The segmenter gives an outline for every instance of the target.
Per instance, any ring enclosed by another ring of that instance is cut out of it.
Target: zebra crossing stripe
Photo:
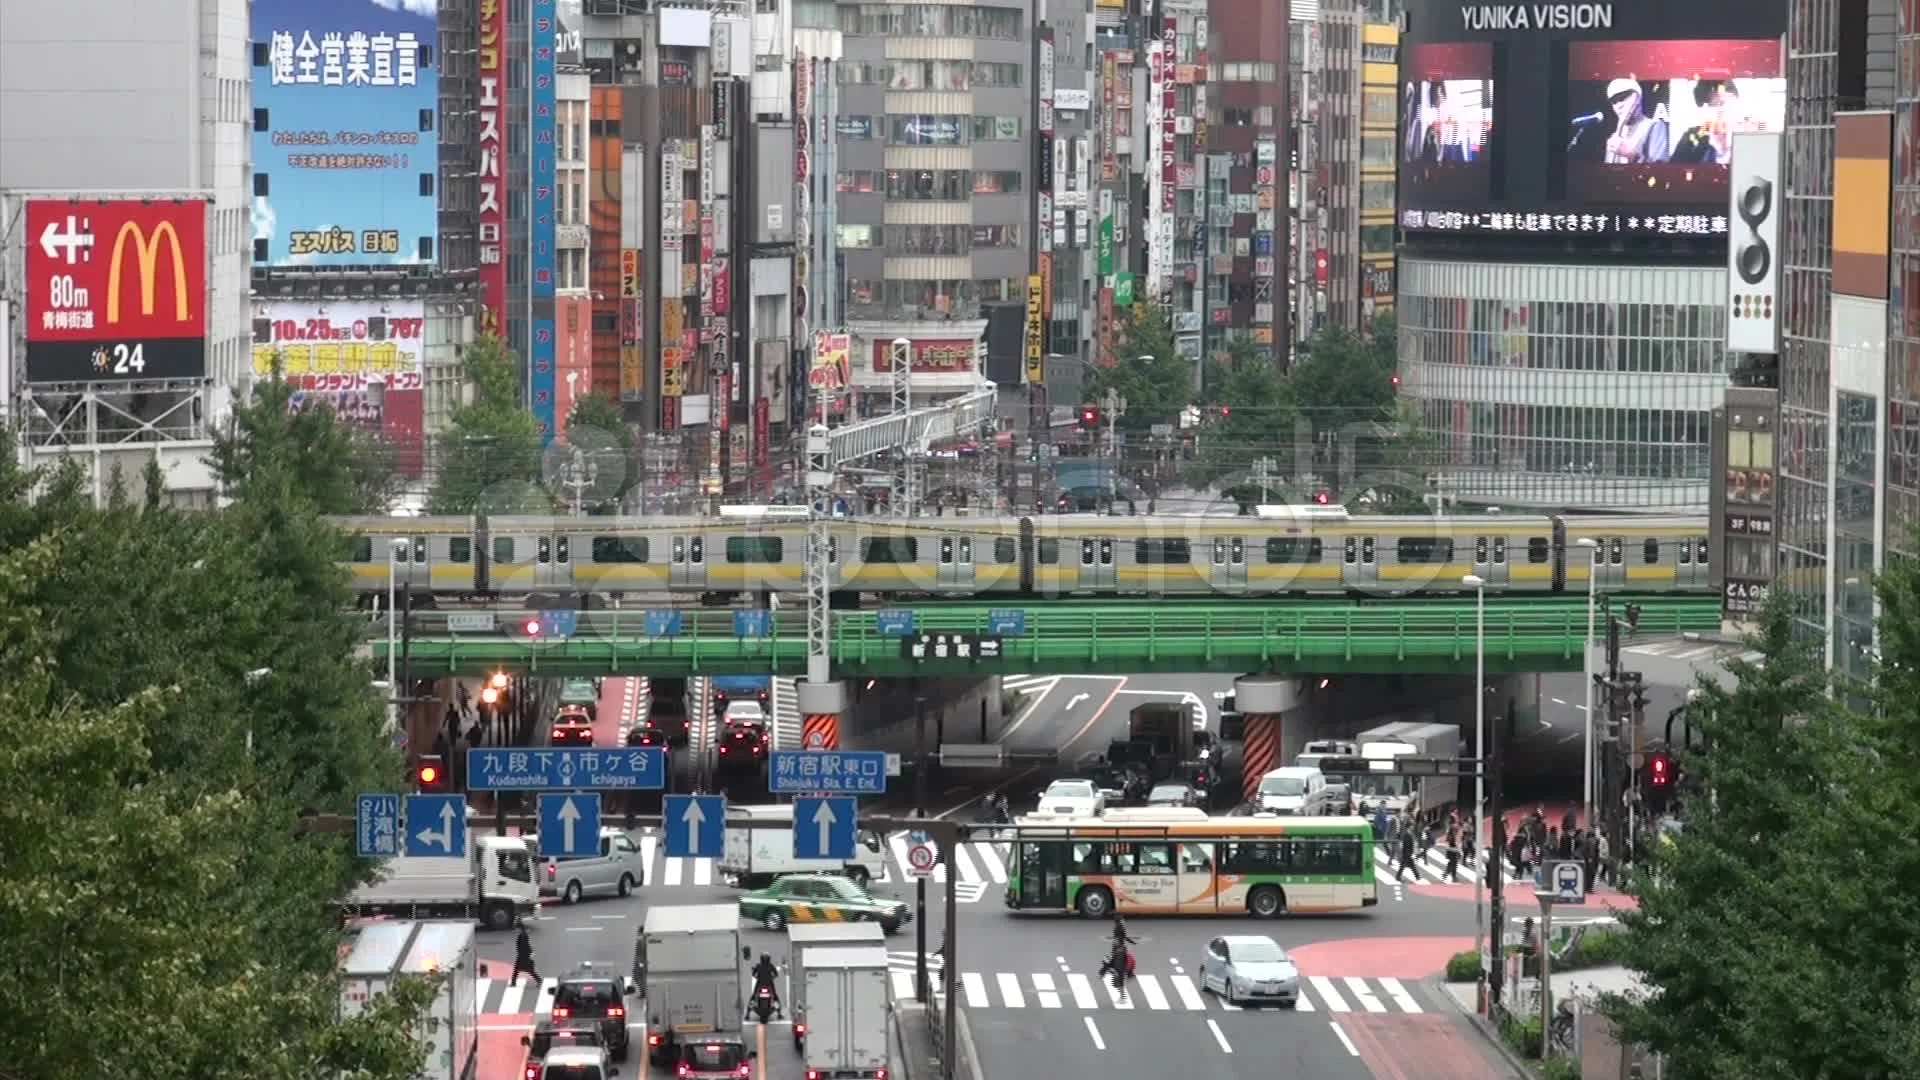
[[[1409,1013],[1419,1013],[1423,1011],[1406,989],[1399,979],[1383,977],[1377,980],[1381,986],[1394,1001],[1401,1011]]]
[[[1077,1007],[1083,1010],[1091,1010],[1097,1008],[1097,1000],[1094,995],[1088,976],[1082,973],[1068,973],[1066,978]]]
[[[1376,998],[1363,980],[1355,977],[1346,977],[1344,981],[1347,989],[1353,995],[1355,1000],[1369,1013],[1383,1013],[1387,1011],[1384,1005]]]
[[[1055,988],[1053,977],[1050,973],[1037,973],[1032,977],[1036,996],[1043,1009],[1058,1009],[1062,1007],[1062,1001],[1059,994]]]
[[[984,976],[976,972],[962,972],[961,976],[962,992],[970,1008],[985,1008],[991,1005]]]
[[[1145,999],[1145,1003],[1149,1009],[1164,1011],[1171,1007],[1155,976],[1142,973],[1136,977],[1138,991]]]
[[[1336,1013],[1346,1013],[1352,1011],[1335,987],[1332,979],[1322,976],[1311,976],[1308,980],[1325,1003],[1329,1012]]]
[[[1181,974],[1169,976],[1168,981],[1186,1009],[1190,1011],[1202,1011],[1206,1008],[1204,999],[1191,978]]]

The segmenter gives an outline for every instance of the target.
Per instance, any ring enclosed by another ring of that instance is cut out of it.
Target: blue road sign
[[[405,797],[405,835],[403,849],[405,855],[411,857],[464,858],[466,853],[466,799],[461,795],[413,794]]]
[[[585,748],[477,748],[468,750],[467,784],[470,791],[595,789],[656,790],[665,787],[666,771],[665,750],[657,747],[609,749]]]
[[[560,858],[581,857],[598,854],[601,803],[599,794],[571,792],[562,794],[542,794],[538,801],[539,850],[543,857]]]
[[[578,623],[578,611],[571,609],[552,609],[539,612],[538,616],[542,623],[544,635],[554,637],[571,637],[576,632]]]
[[[400,795],[383,793],[371,794],[363,793],[358,796],[356,808],[357,853],[363,857],[389,857],[400,854],[401,814],[401,799]]]
[[[724,852],[726,799],[718,795],[667,795],[664,801],[662,822],[665,833],[665,855],[670,858],[719,858]]]
[[[736,638],[765,637],[770,636],[771,626],[771,618],[769,610],[738,610],[733,613],[733,627]]]
[[[992,608],[987,612],[987,632],[992,634],[1011,635],[1025,634],[1027,630],[1027,613],[1025,609],[1007,608]]]
[[[679,636],[682,631],[682,615],[680,611],[671,609],[655,609],[644,612],[644,629],[647,637],[670,637]]]
[[[855,849],[857,818],[857,801],[850,797],[802,797],[795,800],[793,806],[793,855],[799,859],[847,860],[853,857]]]
[[[883,794],[886,789],[886,753],[879,751],[774,751],[770,757],[770,792],[778,794],[845,794],[856,795]]]
[[[916,625],[916,616],[913,610],[891,609],[878,611],[875,617],[876,632],[883,636],[901,636],[913,633]]]

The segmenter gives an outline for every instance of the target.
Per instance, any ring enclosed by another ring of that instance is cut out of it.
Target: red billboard
[[[39,200],[25,202],[26,370],[29,383],[73,383],[204,378],[206,369],[207,286],[206,207],[205,200]]]
[[[502,0],[480,0],[478,132],[479,154],[478,187],[479,276],[482,331],[504,338],[507,297],[505,244],[506,220],[504,205],[506,190],[504,132],[506,128],[504,59],[508,42],[507,18]]]
[[[970,340],[946,339],[911,340],[911,372],[922,374],[935,374],[971,371],[974,366],[976,343]],[[877,373],[891,373],[893,369],[890,341],[874,341],[872,345],[873,370]]]

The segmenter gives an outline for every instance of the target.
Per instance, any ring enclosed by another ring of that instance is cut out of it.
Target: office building
[[[1351,204],[1359,209],[1353,249],[1359,258],[1349,274],[1344,266],[1330,265],[1330,292],[1339,306],[1355,300],[1358,326],[1369,326],[1376,315],[1394,310],[1395,286],[1396,127],[1398,94],[1398,24],[1388,19],[1392,12],[1376,1],[1366,13],[1361,32],[1361,88],[1357,191]]]
[[[1251,0],[1211,0],[1206,13],[1205,132],[1196,141],[1207,156],[1206,218],[1208,238],[1204,301],[1207,355],[1223,355],[1228,340],[1246,339],[1284,365],[1294,336],[1288,329],[1288,283],[1301,280],[1295,253],[1306,245],[1289,246],[1287,231],[1280,227],[1288,187],[1290,131],[1298,119],[1313,115],[1314,106],[1291,87],[1289,51],[1296,23],[1304,27],[1310,20],[1290,20],[1288,7]],[[1294,4],[1303,13],[1314,9],[1312,4]]]

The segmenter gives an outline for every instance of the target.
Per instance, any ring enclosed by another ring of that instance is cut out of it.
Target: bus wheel
[[[1102,887],[1091,887],[1082,890],[1078,895],[1076,906],[1079,913],[1084,917],[1090,919],[1102,919],[1111,916],[1113,909],[1113,898],[1110,892]]]
[[[1285,912],[1285,897],[1278,888],[1273,886],[1262,886],[1253,890],[1248,898],[1248,910],[1253,917],[1263,919],[1274,918]]]

